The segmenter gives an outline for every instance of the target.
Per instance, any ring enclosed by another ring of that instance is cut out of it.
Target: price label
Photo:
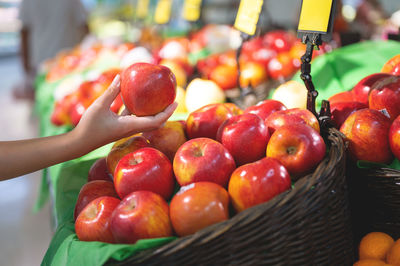
[[[142,19],[146,18],[147,14],[148,14],[149,0],[138,0],[136,7],[136,14],[137,18]]]
[[[196,21],[199,19],[201,11],[201,0],[185,0],[183,8],[183,18],[188,21]]]
[[[156,7],[154,19],[157,24],[165,24],[169,22],[171,13],[172,0],[159,0]]]
[[[249,35],[254,35],[255,33],[261,10],[262,10],[263,0],[241,0],[235,22],[234,27],[239,30]]]
[[[299,31],[318,32],[323,33],[327,33],[329,29],[329,25],[331,13],[331,10],[333,6],[333,0],[303,0],[301,10],[298,28]]]

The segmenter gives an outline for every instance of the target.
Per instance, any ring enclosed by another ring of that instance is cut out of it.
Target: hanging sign
[[[241,0],[240,3],[235,22],[234,27],[239,30],[251,36],[255,34],[260,13],[262,9],[263,4],[263,0]]]
[[[158,24],[165,24],[169,22],[171,14],[172,0],[159,0],[157,4],[154,17],[154,21]]]
[[[197,21],[200,17],[201,9],[201,5],[202,1],[200,0],[185,0],[183,8],[183,18],[188,21]]]

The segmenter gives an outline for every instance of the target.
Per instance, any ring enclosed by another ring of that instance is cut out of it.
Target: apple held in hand
[[[173,227],[178,236],[183,236],[190,235],[210,225],[229,219],[229,196],[227,191],[219,185],[211,182],[197,182],[180,188],[180,190],[172,199],[170,205],[170,216]]]
[[[155,130],[142,133],[142,134],[150,143],[150,145],[160,151],[167,156],[170,160],[172,162],[174,158],[176,152],[181,145],[187,141],[185,134],[185,129],[183,124],[177,121],[166,121],[165,125]]]
[[[284,125],[279,128],[273,133],[267,146],[267,157],[277,159],[287,169],[291,176],[297,178],[312,171],[325,156],[326,146],[322,138],[316,130],[305,124],[298,123],[296,124]]]
[[[109,172],[110,173],[114,176],[116,166],[121,158],[130,153],[145,147],[149,147],[150,146],[149,141],[145,138],[141,136],[133,136],[127,140],[117,145],[111,149],[106,158],[107,168]]]
[[[265,123],[269,130],[271,134],[276,130],[282,126],[300,123],[309,125],[319,133],[320,129],[318,119],[310,111],[305,109],[294,108],[292,109],[277,111],[266,118]]]
[[[153,148],[143,148],[126,155],[120,160],[115,170],[114,179],[115,188],[118,194],[122,199],[127,195],[134,191],[145,190],[151,191],[160,195],[165,199],[169,199],[173,192],[175,181],[173,177],[172,165],[168,158],[161,152]]]
[[[275,112],[278,111],[285,110],[287,109],[284,104],[278,101],[269,99],[260,102],[253,106],[248,107],[244,112],[245,113],[250,113],[255,114],[262,118],[264,120],[270,115]]]
[[[391,150],[395,157],[400,160],[400,116],[398,116],[393,122],[390,128],[389,133],[389,141]]]
[[[116,198],[107,196],[102,196],[104,197],[97,198],[90,202],[82,211],[77,218],[75,224],[75,229],[78,239],[82,241],[98,241],[110,243],[115,243],[115,241],[110,228],[110,222],[113,212],[119,204],[120,200]]]
[[[85,184],[81,189],[78,196],[74,211],[74,218],[75,220],[88,203],[97,198],[104,196],[108,196],[118,198],[118,196],[115,190],[113,182],[108,181],[100,180],[96,180]]]
[[[232,156],[222,144],[214,140],[206,138],[198,138],[187,141],[179,148],[175,156],[173,164],[173,169],[178,183],[182,186],[195,182],[206,181],[213,182],[225,187],[227,184],[231,174],[235,168],[235,162]]]
[[[88,177],[88,182],[96,180],[100,180],[111,181],[113,180],[112,176],[108,171],[105,157],[101,157],[103,158],[100,158],[94,162],[89,170]]]
[[[238,168],[233,172],[229,182],[228,189],[234,208],[239,212],[251,207],[268,201],[277,195],[289,189],[291,185],[291,180],[288,172],[284,166],[278,161],[272,158],[264,158],[258,161],[244,165]]]
[[[355,85],[351,91],[353,95],[353,100],[359,102],[364,103],[362,104],[368,105],[368,97],[372,87],[373,87],[376,82],[383,78],[390,77],[391,75],[387,73],[377,73],[369,75],[361,80]]]
[[[126,196],[117,207],[112,215],[110,224],[112,233],[117,243],[134,243],[140,239],[168,237],[173,235],[171,223],[169,216],[169,207],[166,201],[162,197],[155,193],[148,191],[136,191]]]
[[[369,109],[381,110],[386,109],[392,122],[400,113],[400,76],[391,75],[391,76],[382,78],[374,84],[369,94]]]
[[[331,118],[337,128],[339,129],[348,116],[354,112],[361,109],[368,108],[368,106],[363,103],[359,102],[337,102],[330,105],[331,111]]]
[[[389,141],[389,131],[391,124],[390,119],[380,112],[376,110],[368,109],[363,109],[355,112],[349,116],[341,126],[340,130],[346,137],[349,141],[349,147],[348,151],[351,159],[355,161],[362,160],[379,163],[391,163],[393,156],[390,150]]]
[[[232,112],[223,104],[211,104],[203,107],[191,113],[188,117],[186,121],[186,130],[188,138],[191,139],[203,137],[207,138],[216,139],[216,135],[219,127],[226,119],[233,117]]]
[[[146,63],[136,63],[125,69],[121,75],[121,93],[125,105],[130,112],[138,116],[145,116],[154,115],[164,110],[168,106],[173,103],[176,95],[176,82],[175,77],[168,67]]]
[[[268,130],[262,118],[254,114],[248,113],[246,114],[239,115],[228,119],[220,126],[217,135],[217,140],[223,144],[234,158],[237,165],[241,165],[258,160],[265,156],[265,152],[268,141],[270,137]]]

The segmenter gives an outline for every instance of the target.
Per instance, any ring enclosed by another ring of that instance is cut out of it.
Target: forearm
[[[79,138],[75,132],[72,131],[65,134],[55,136],[25,140],[15,141],[6,141],[0,142],[0,180],[4,180],[8,179],[29,173],[69,160],[77,158],[85,154],[89,151]]]

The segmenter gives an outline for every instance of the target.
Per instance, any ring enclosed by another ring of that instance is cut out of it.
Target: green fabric
[[[313,60],[311,66],[311,74],[314,85],[319,94],[317,101],[318,110],[322,100],[327,99],[336,93],[349,90],[363,78],[370,74],[376,73],[380,71],[385,62],[395,55],[400,54],[400,42],[390,41],[367,41],[347,46],[318,57]],[[299,71],[292,79],[302,82]]]

